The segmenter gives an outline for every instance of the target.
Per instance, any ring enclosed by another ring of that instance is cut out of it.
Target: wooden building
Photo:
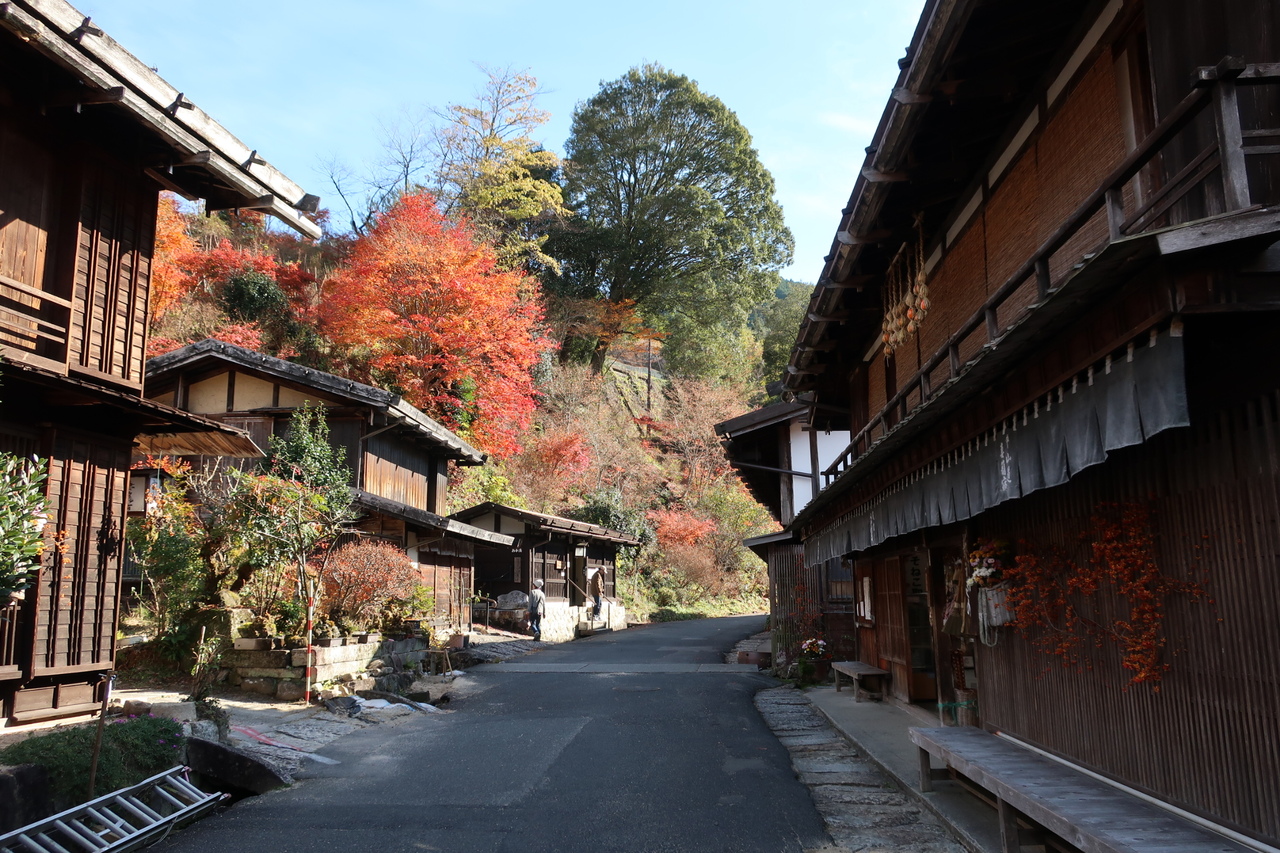
[[[750,538],[743,542],[768,565],[770,613],[775,656],[781,661],[793,657],[807,630],[806,617],[826,619],[836,655],[846,656],[856,651],[847,631],[841,631],[834,620],[851,611],[851,580],[839,574],[848,564],[834,561],[805,565],[800,539],[788,526],[816,494],[822,471],[847,447],[851,435],[847,429],[833,428],[829,420],[823,429],[814,429],[809,420],[815,410],[800,399],[774,404],[719,423],[715,427],[731,463],[755,499],[762,504],[785,529],[781,532]]]
[[[626,613],[616,594],[618,548],[640,546],[639,540],[618,531],[570,519],[487,502],[455,513],[453,518],[514,538],[514,545],[507,547],[476,546],[476,589],[492,600],[514,591],[530,594],[534,579],[543,580],[548,610],[543,621],[543,638],[548,641],[572,640],[582,630],[626,628]],[[603,579],[604,599],[599,621],[591,619],[593,601],[589,593],[591,577],[600,572]]]
[[[405,548],[421,573],[423,583],[432,588],[438,615],[447,616],[458,629],[470,629],[475,545],[509,548],[512,537],[447,518],[448,465],[482,465],[487,457],[451,431],[388,391],[339,377],[216,340],[206,339],[147,361],[147,395],[154,400],[245,430],[261,448],[268,448],[271,436],[286,433],[293,412],[304,405],[323,407],[332,445],[344,453],[363,532],[390,540]]]
[[[261,208],[312,237],[320,231],[299,212],[316,202],[71,6],[60,0],[16,0],[0,6],[0,323],[0,450],[48,459],[47,500],[50,517],[65,546],[48,552],[36,582],[21,602],[0,604],[0,721],[22,723],[97,709],[103,687],[102,675],[113,667],[127,473],[134,452],[257,453],[242,433],[143,399],[142,390],[150,270],[158,196],[163,188],[206,199],[209,208]]]
[[[851,431],[849,446],[822,473],[821,491],[787,526],[804,551],[803,566],[852,580],[852,616],[827,631],[854,636],[861,660],[890,671],[891,697],[930,708],[975,699],[980,724],[1247,837],[1280,844],[1280,792],[1273,769],[1280,714],[1280,368],[1272,335],[1280,316],[1280,212],[1280,6],[1260,0],[1053,0],[1046,2],[928,0],[839,225],[786,373],[787,393],[810,403],[812,426]],[[1006,600],[1041,601],[1040,615],[1019,609],[1017,627],[1004,623],[1009,613],[966,592],[970,554],[989,543],[1015,575]]]

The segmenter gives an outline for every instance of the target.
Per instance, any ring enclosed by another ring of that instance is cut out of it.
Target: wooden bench
[[[870,698],[881,699],[883,692],[883,679],[889,676],[889,672],[860,661],[832,661],[831,666],[835,676],[835,688],[838,693],[841,689],[841,673],[847,676],[854,681],[855,693],[855,701],[861,701],[864,693]],[[863,687],[862,679],[869,679],[874,683],[875,691]]]
[[[1086,853],[1240,853],[1250,850],[1106,783],[983,730],[971,727],[909,728],[909,736],[919,749],[920,791],[931,792],[933,780],[949,778],[948,770],[932,770],[930,756],[936,756],[953,770],[992,794],[997,802],[1003,853],[1018,853],[1022,848],[1018,824],[1019,818],[1051,832]],[[1042,844],[1032,831],[1025,843]]]

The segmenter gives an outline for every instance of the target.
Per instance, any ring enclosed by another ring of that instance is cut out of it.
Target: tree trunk
[[[611,341],[607,337],[598,338],[592,354],[590,365],[593,374],[598,376],[602,373],[604,368]]]

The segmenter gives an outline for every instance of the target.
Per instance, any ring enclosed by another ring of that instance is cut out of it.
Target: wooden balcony
[[[977,361],[1004,342],[1009,334],[1056,297],[1070,295],[1077,275],[1108,249],[1140,236],[1159,233],[1162,243],[1177,243],[1180,233],[1195,232],[1201,241],[1217,230],[1227,237],[1245,227],[1231,218],[1275,202],[1262,186],[1251,187],[1251,179],[1250,159],[1280,154],[1280,126],[1243,128],[1238,93],[1245,87],[1268,87],[1268,97],[1280,97],[1280,64],[1248,65],[1229,57],[1214,66],[1199,69],[1195,87],[1051,234],[921,366],[853,438],[841,455],[823,473],[822,489],[859,462],[893,432],[960,381]],[[1186,152],[1199,136],[1191,130],[1202,116],[1212,117],[1210,142],[1188,157]],[[1107,236],[1080,255],[1080,238],[1096,229]],[[1171,161],[1183,164],[1170,175],[1166,167]],[[1276,112],[1262,110],[1270,122],[1276,121]],[[1066,259],[1064,248],[1078,254]]]
[[[68,362],[68,328],[72,305],[72,301],[38,289],[6,276],[0,276],[0,354],[9,359],[33,364],[65,374]]]

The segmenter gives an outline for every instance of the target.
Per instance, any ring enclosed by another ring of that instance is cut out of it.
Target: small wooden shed
[[[543,638],[550,641],[571,640],[585,625],[587,630],[626,628],[626,613],[617,596],[617,565],[619,548],[640,546],[639,540],[621,532],[580,521],[487,502],[453,514],[453,518],[515,539],[511,547],[476,546],[476,590],[493,599],[516,590],[528,596],[534,579],[543,580],[548,610],[543,622]],[[594,574],[603,573],[604,599],[598,624],[589,617],[594,603],[587,590]]]

